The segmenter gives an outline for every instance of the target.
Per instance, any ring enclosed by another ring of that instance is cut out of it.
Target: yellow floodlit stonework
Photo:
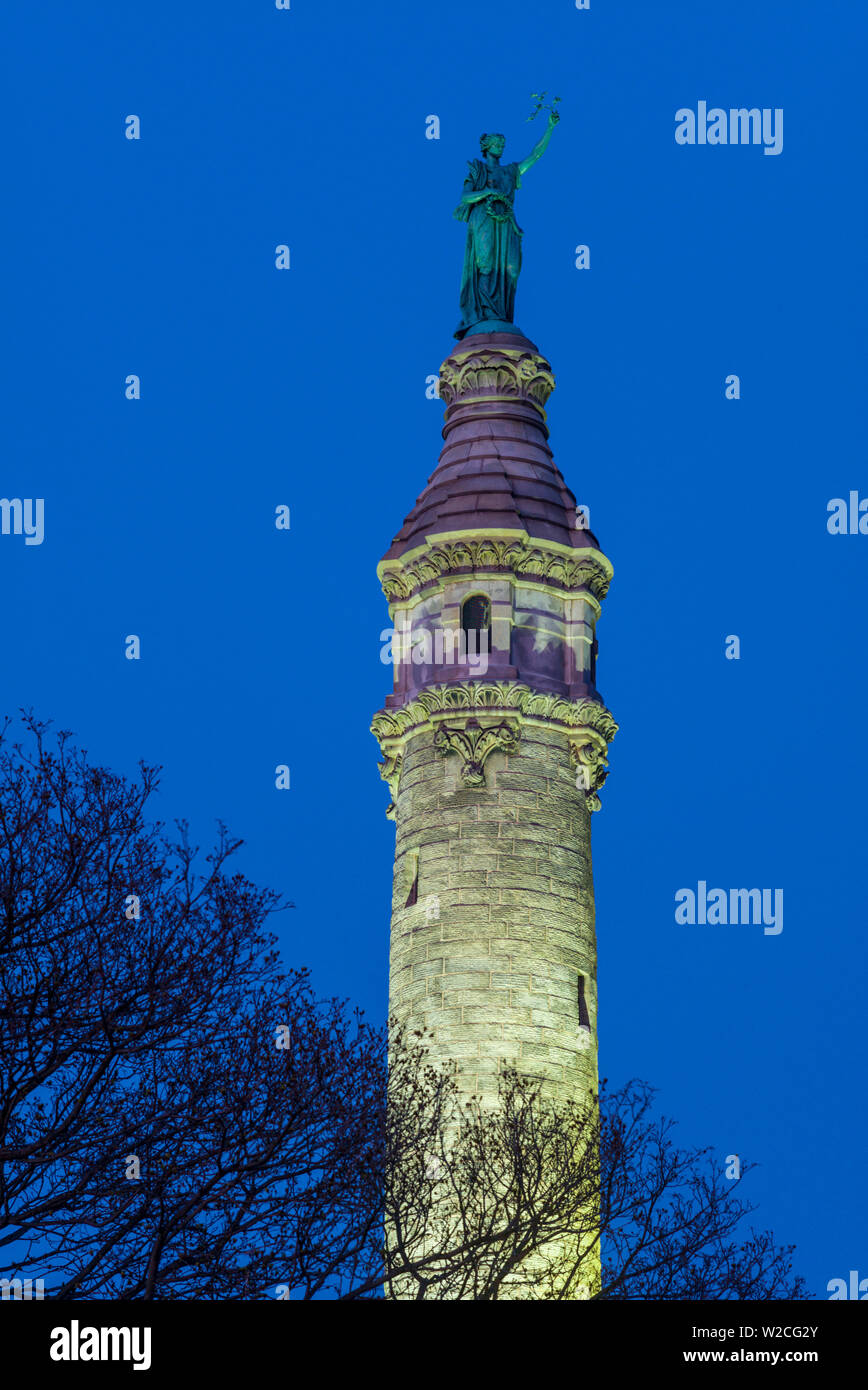
[[[468,600],[480,601],[490,617],[487,670],[395,662],[392,694],[373,721],[396,828],[390,951],[390,1011],[396,1022],[425,1031],[430,1057],[453,1068],[463,1093],[494,1105],[505,1065],[538,1082],[549,1101],[593,1102],[597,1092],[597,956],[590,825],[607,772],[607,748],[618,727],[596,690],[596,627],[613,568],[590,534],[573,533],[578,507],[552,462],[543,407],[554,384],[549,365],[532,344],[516,335],[479,334],[456,347],[441,370],[441,394],[447,405],[442,461],[378,570],[394,628],[418,634],[461,630]],[[586,1262],[579,1298],[594,1292],[597,1256]]]

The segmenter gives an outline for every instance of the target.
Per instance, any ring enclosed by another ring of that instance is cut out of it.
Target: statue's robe
[[[491,187],[491,196],[470,205],[461,203],[455,213],[456,218],[469,223],[460,296],[461,321],[454,335],[461,339],[471,326],[489,318],[513,323],[516,286],[521,267],[521,230],[516,222],[513,208],[514,194],[522,182],[518,162],[490,168],[483,159],[469,161],[469,172],[464,184],[465,194]]]

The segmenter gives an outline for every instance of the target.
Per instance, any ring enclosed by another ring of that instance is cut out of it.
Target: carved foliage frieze
[[[599,601],[605,597],[612,575],[611,564],[597,553],[572,556],[520,539],[469,538],[432,545],[416,557],[384,567],[381,572],[382,589],[388,601],[405,599],[426,585],[454,573],[483,571],[506,572],[549,583],[569,592],[587,588]]]
[[[434,745],[442,755],[457,751],[462,758],[461,774],[466,785],[481,785],[485,760],[495,746],[509,752],[517,751],[522,723],[559,727],[568,735],[573,765],[577,768],[577,785],[584,786],[591,809],[599,809],[598,791],[607,776],[606,750],[618,727],[609,710],[599,702],[587,698],[571,701],[558,695],[535,692],[528,686],[517,682],[465,682],[428,687],[401,709],[379,711],[370,726],[382,750],[381,774],[390,786],[393,804],[397,797],[403,753],[409,738],[425,727],[434,727]]]
[[[473,350],[469,355],[453,354],[444,361],[440,370],[440,396],[448,406],[465,397],[492,395],[509,399],[529,399],[542,410],[553,390],[555,382],[550,364],[542,356],[526,351],[492,348]]]

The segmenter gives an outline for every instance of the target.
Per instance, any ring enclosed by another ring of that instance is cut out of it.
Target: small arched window
[[[461,611],[461,625],[465,639],[467,652],[474,655],[483,651],[491,653],[491,603],[486,595],[478,594],[471,596],[464,600]]]

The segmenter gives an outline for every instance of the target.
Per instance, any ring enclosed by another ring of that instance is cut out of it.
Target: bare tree
[[[451,1072],[432,1065],[420,1035],[373,1029],[342,1001],[316,999],[305,971],[283,969],[266,921],[283,904],[229,867],[238,843],[221,827],[215,848],[202,858],[181,822],[172,837],[145,818],[158,770],[142,766],[135,782],[93,765],[71,739],[26,716],[20,742],[0,729],[0,1274],[44,1278],[47,1296],[60,1299],[441,1299],[756,1299],[807,1296],[790,1271],[792,1248],[778,1248],[769,1232],[740,1234],[751,1211],[707,1150],[679,1150],[669,1121],[653,1118],[651,1088],[635,1082],[590,1104],[551,1104],[533,1081],[506,1070],[493,1108],[461,1093]]]
[[[600,1183],[600,1221],[602,1264],[600,1298],[626,1300],[756,1300],[809,1298],[803,1278],[792,1275],[793,1246],[778,1246],[771,1232],[745,1227],[756,1208],[740,1194],[741,1183],[757,1165],[743,1161],[737,1178],[727,1176],[727,1168],[711,1147],[680,1149],[673,1141],[674,1120],[652,1114],[655,1091],[646,1083],[635,1080],[612,1092],[604,1083],[601,1090]]]
[[[673,1121],[653,1114],[654,1090],[637,1080],[613,1091],[604,1083],[594,1104],[552,1102],[538,1084],[508,1068],[502,1073],[497,1106],[485,1106],[462,1095],[452,1078],[430,1067],[421,1034],[393,1042],[390,1084],[390,1144],[382,1197],[387,1237],[386,1294],[400,1299],[691,1300],[807,1298],[803,1279],[792,1274],[793,1247],[778,1247],[771,1233],[749,1228],[753,1206],[742,1197],[741,1184],[755,1165],[742,1162],[739,1179],[731,1179],[711,1148],[678,1148],[673,1139]]]
[[[595,1209],[599,1170],[596,1107],[572,1103],[550,1106],[533,1083],[510,1069],[503,1073],[497,1105],[484,1105],[476,1098],[467,1098],[445,1070],[428,1067],[421,1039],[403,1036],[392,1044],[392,1065],[389,1080],[389,1151],[383,1198],[387,1244],[386,1290],[390,1297],[424,1299],[565,1298],[587,1292],[588,1262],[593,1262],[597,1239]],[[428,1081],[415,1090],[407,1080],[422,1073]]]
[[[145,804],[157,783],[157,770],[142,766],[137,784],[92,765],[64,734],[51,741],[45,726],[28,717],[24,744],[0,737],[0,1273],[28,1268],[58,1298],[259,1298],[275,1284],[301,1285],[307,1295],[329,1290],[335,1267],[352,1270],[360,1252],[382,1261],[377,1215],[358,1212],[358,1153],[372,1149],[371,1130],[380,1124],[384,1041],[338,1002],[316,1002],[304,971],[283,972],[264,920],[281,904],[226,867],[238,844],[223,831],[201,870],[183,824],[173,841],[144,819]]]

